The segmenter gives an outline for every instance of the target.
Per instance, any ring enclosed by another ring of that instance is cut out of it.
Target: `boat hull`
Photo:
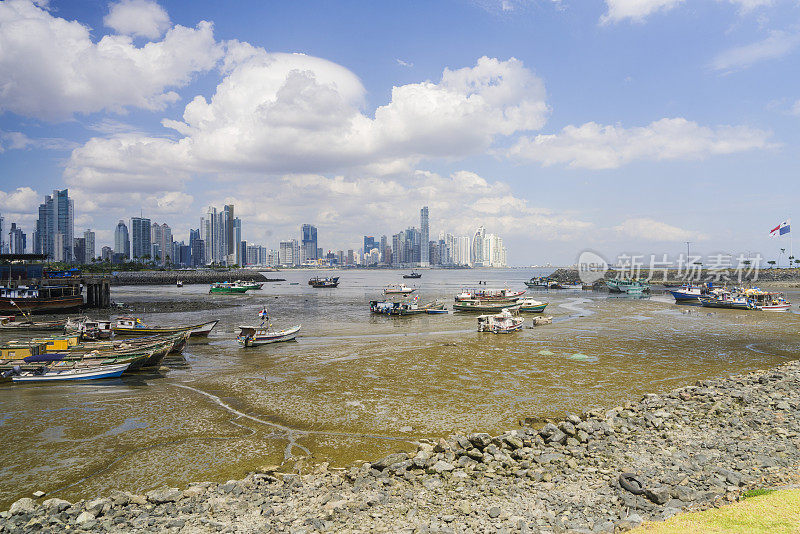
[[[12,377],[12,381],[17,382],[69,381],[70,380],[85,380],[111,378],[116,378],[120,376],[127,370],[130,365],[128,362],[123,364],[105,365],[101,365],[93,367],[64,369],[48,369],[45,373],[41,374],[28,373]]]
[[[509,303],[494,305],[478,305],[480,306],[466,305],[463,303],[456,303],[452,305],[455,311],[472,312],[499,312],[505,309],[512,311],[516,311],[520,309],[520,304]]]
[[[17,313],[21,310],[31,313],[44,313],[66,311],[74,310],[83,306],[84,302],[82,295],[72,295],[70,296],[48,298],[16,298],[0,297],[0,313]]]
[[[209,290],[209,294],[243,294],[247,292],[248,288],[244,287],[229,287],[225,288],[212,288]]]
[[[700,295],[677,290],[670,290],[670,292],[674,298],[676,302],[683,303],[700,303]]]
[[[190,331],[190,337],[203,337],[208,336],[211,331],[217,324],[219,320],[215,320],[201,324],[182,327],[166,328],[152,328],[144,327],[140,328],[132,327],[113,327],[114,333],[118,335],[141,336],[168,334],[176,334],[182,332]]]
[[[237,338],[237,342],[243,347],[252,347],[269,344],[294,340],[297,336],[302,326],[298,325],[298,326],[282,331],[257,333],[248,335],[240,334]]]
[[[521,306],[519,309],[520,312],[537,313],[542,313],[548,304],[544,302],[544,304],[533,306]]]

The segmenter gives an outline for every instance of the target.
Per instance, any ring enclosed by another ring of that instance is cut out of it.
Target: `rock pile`
[[[235,269],[225,270],[201,269],[200,270],[174,271],[121,271],[111,277],[111,285],[175,285],[179,279],[185,284],[210,284],[216,282],[221,282],[238,280],[262,282],[285,281],[281,278],[268,278],[259,272],[249,269]]]
[[[197,483],[182,491],[174,488],[156,489],[142,496],[117,491],[104,498],[70,503],[53,497],[40,503],[25,497],[0,514],[0,532],[44,531],[63,532],[67,527],[92,531],[225,532],[275,531],[284,532],[342,532],[376,530],[415,532],[611,532],[625,530],[647,520],[661,520],[684,510],[714,506],[738,499],[745,489],[783,483],[795,473],[800,457],[800,362],[791,362],[776,369],[703,382],[663,394],[649,394],[640,400],[604,412],[592,411],[545,423],[541,428],[524,427],[495,436],[477,433],[421,442],[414,452],[397,452],[379,460],[338,471],[321,464],[309,473],[278,473],[271,469],[223,484]]]

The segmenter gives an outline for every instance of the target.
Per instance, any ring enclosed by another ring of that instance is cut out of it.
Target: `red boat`
[[[25,286],[0,288],[0,313],[8,312],[13,313],[25,312],[30,313],[43,313],[67,311],[82,307],[84,302],[80,285],[68,286],[47,286],[29,287]]]

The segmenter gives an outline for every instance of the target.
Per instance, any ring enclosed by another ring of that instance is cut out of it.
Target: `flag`
[[[773,228],[770,232],[770,237],[778,237],[790,233],[790,218],[785,221],[780,223],[777,227]]]

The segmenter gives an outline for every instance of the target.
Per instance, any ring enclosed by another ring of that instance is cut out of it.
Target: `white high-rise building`
[[[92,259],[96,257],[95,242],[95,233],[91,229],[87,229],[84,233],[85,247],[85,252],[84,263],[90,263]]]
[[[486,248],[484,243],[485,233],[485,228],[481,225],[476,231],[473,238],[472,243],[471,258],[473,266],[480,267],[484,266],[486,262],[485,254]]]
[[[430,265],[429,248],[429,211],[427,206],[420,210],[420,266],[426,266]]]
[[[454,244],[452,254],[454,264],[472,266],[471,251],[471,238],[467,236],[454,237]]]

